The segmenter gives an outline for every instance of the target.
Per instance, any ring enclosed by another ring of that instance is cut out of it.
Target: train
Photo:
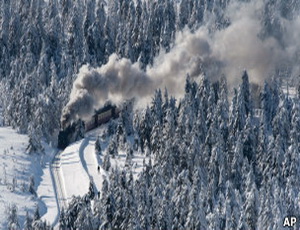
[[[120,111],[119,110],[116,106],[109,104],[104,107],[96,111],[95,112],[95,113],[89,121],[85,122],[85,132],[87,132],[93,129],[98,127],[103,124],[108,122],[110,119],[114,119],[118,117]]]
[[[58,139],[58,146],[57,144],[58,149],[65,149],[69,144],[78,140],[83,137],[83,129],[85,133],[86,132],[87,132],[98,127],[103,124],[108,122],[110,119],[114,119],[118,117],[120,111],[116,106],[111,104],[107,104],[102,108],[98,110],[97,109],[91,119],[85,122],[84,122],[80,120],[69,125],[64,129],[59,132]]]

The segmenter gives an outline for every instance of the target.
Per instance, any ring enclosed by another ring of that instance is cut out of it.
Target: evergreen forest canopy
[[[37,0],[5,0],[0,2],[0,23],[1,27],[0,42],[0,58],[1,100],[4,111],[4,124],[14,126],[22,133],[29,133],[33,142],[37,145],[42,136],[48,141],[56,141],[62,108],[68,101],[73,82],[80,67],[84,64],[89,64],[96,67],[106,63],[110,55],[115,53],[121,57],[127,57],[132,63],[139,61],[141,68],[145,69],[147,65],[151,65],[161,50],[170,51],[174,43],[176,32],[181,31],[186,27],[192,31],[195,31],[204,24],[210,32],[219,31],[229,26],[231,22],[225,13],[227,8],[231,2],[245,2],[224,0],[220,1],[192,0],[175,1],[169,0],[150,1],[132,0],[113,1],[92,0],[84,1],[60,0],[43,1]],[[260,16],[262,30],[259,35],[262,40],[269,37],[274,38],[283,44],[285,28],[282,22],[293,21],[300,7],[299,1],[293,0],[265,1]],[[284,75],[289,75],[291,71],[286,70]]]
[[[187,77],[184,96],[176,104],[176,99],[169,96],[167,91],[156,90],[151,103],[143,113],[136,112],[129,106],[121,114],[119,120],[110,122],[107,134],[110,138],[108,154],[104,156],[103,166],[110,176],[103,183],[100,200],[96,198],[92,187],[85,197],[75,197],[66,210],[61,210],[60,229],[240,229],[282,229],[283,217],[299,213],[299,170],[300,122],[299,97],[290,98],[282,92],[279,76],[288,76],[292,73],[287,69],[284,73],[280,72],[260,89],[258,102],[254,102],[247,72],[243,73],[240,88],[233,90],[232,102],[229,102],[226,78],[213,82],[203,75],[198,83]],[[204,22],[211,33],[228,27],[231,22],[223,12],[231,1],[195,0],[177,1],[165,0],[153,1],[127,0],[115,1],[51,0],[47,2],[36,0],[5,0],[0,2],[1,10],[0,60],[1,96],[5,124],[15,127],[22,133],[29,133],[33,147],[38,145],[42,136],[48,141],[55,141],[60,126],[59,121],[63,106],[67,103],[73,82],[80,67],[87,63],[94,67],[105,64],[111,54],[115,53],[134,62],[139,61],[142,70],[152,63],[162,49],[170,51],[174,44],[176,33],[186,27],[195,32]],[[282,19],[290,21],[299,10],[299,1],[294,0],[265,1],[261,19],[262,29],[260,35],[262,40],[271,37],[283,42]],[[138,179],[134,181],[130,168],[130,158],[133,151],[138,151],[153,158],[152,163],[146,165]],[[110,158],[118,156],[118,151],[126,146],[128,154],[128,167],[121,171],[110,166]],[[125,139],[130,134],[135,138],[135,146]],[[46,228],[41,222],[37,229]],[[28,215],[25,223],[32,223]],[[94,200],[93,210],[90,200]]]
[[[68,208],[62,211],[59,222],[61,229],[223,229],[229,230],[264,229],[283,229],[284,217],[297,215],[299,208],[300,173],[299,169],[300,159],[299,151],[300,137],[299,133],[300,119],[299,97],[292,99],[286,96],[276,82],[272,82],[272,86],[266,83],[260,94],[260,109],[254,109],[248,76],[245,71],[240,87],[235,91],[231,103],[228,102],[226,78],[213,84],[204,76],[199,84],[187,79],[184,97],[177,106],[173,97],[169,97],[167,92],[156,91],[151,104],[143,113],[132,113],[131,109],[122,112],[119,120],[111,122],[107,131],[110,140],[102,167],[110,176],[103,181],[100,199],[96,197],[92,184],[88,193],[82,197],[74,197]],[[152,157],[152,161],[146,164],[138,179],[133,180],[131,159],[136,151]],[[118,153],[125,150],[127,155],[125,168],[121,170],[110,165],[110,158],[118,158]],[[134,136],[134,145],[127,139],[128,135]],[[94,205],[90,205],[93,199]]]

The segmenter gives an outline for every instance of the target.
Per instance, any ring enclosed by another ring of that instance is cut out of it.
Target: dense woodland
[[[110,141],[107,152],[101,153],[101,140],[95,147],[99,154],[104,154],[103,168],[108,171],[110,176],[104,180],[100,198],[96,196],[91,183],[90,192],[83,197],[75,197],[67,209],[62,211],[60,218],[60,229],[211,229],[241,230],[254,229],[283,229],[284,217],[299,214],[300,164],[299,146],[300,111],[299,97],[292,99],[283,94],[277,82],[266,83],[259,95],[260,109],[254,109],[247,73],[245,71],[240,87],[235,91],[231,102],[228,101],[227,85],[225,79],[213,84],[203,77],[199,85],[187,78],[184,97],[177,106],[174,98],[168,96],[167,92],[156,91],[151,104],[143,113],[130,113],[130,108],[120,116],[119,120],[111,122],[107,131]],[[152,160],[145,164],[143,171],[138,179],[134,180],[131,171],[131,160],[137,152],[150,156]],[[110,166],[110,159],[118,157],[118,152],[126,148],[127,158],[127,167],[123,170]],[[134,135],[134,144],[127,140],[128,135]]]
[[[56,143],[60,117],[62,108],[68,100],[72,85],[79,68],[84,64],[99,66],[107,62],[108,58],[112,53],[116,53],[121,57],[127,57],[133,62],[139,61],[142,68],[152,64],[155,57],[162,49],[168,51],[173,45],[176,32],[187,28],[193,31],[205,23],[210,31],[220,30],[231,24],[230,20],[223,15],[230,0],[185,0],[181,1],[165,0],[153,1],[113,0],[109,1],[97,0],[51,0],[47,1],[39,0],[2,0],[0,4],[0,58],[1,100],[4,111],[4,124],[14,126],[22,133],[29,133],[34,144],[39,146],[39,141],[42,136],[49,142]],[[290,20],[300,7],[299,1],[295,0],[278,1],[267,1],[261,17],[263,28],[260,35],[263,39],[269,37],[274,37],[279,40],[283,36],[281,18]]]
[[[117,121],[111,121],[106,132],[110,140],[103,167],[110,173],[98,198],[92,187],[86,196],[74,198],[67,210],[61,210],[60,229],[246,229],[282,229],[283,217],[299,214],[299,173],[300,116],[299,97],[290,98],[281,91],[281,81],[277,79],[265,83],[258,94],[252,94],[247,73],[244,72],[240,87],[229,94],[225,77],[217,82],[212,82],[203,75],[200,82],[187,77],[184,98],[176,100],[165,91],[158,90],[154,93],[152,103],[143,111],[133,112],[132,106],[128,105]],[[50,0],[46,2],[38,0],[2,0],[0,4],[0,55],[1,103],[4,114],[4,124],[13,126],[23,133],[28,133],[30,137],[30,153],[41,149],[40,143],[42,139],[55,144],[60,124],[61,110],[68,100],[72,84],[80,67],[87,63],[95,67],[104,64],[113,52],[134,62],[138,61],[143,69],[152,64],[155,57],[163,49],[167,51],[171,49],[177,32],[186,28],[194,31],[210,18],[208,28],[212,31],[224,29],[231,22],[222,14],[230,0],[173,0],[144,1],[122,0],[100,1],[92,0]],[[260,35],[263,39],[269,36],[280,38],[282,34],[279,16],[289,20],[299,8],[299,0],[276,0],[266,2],[262,18],[263,30]],[[130,160],[138,152],[154,159],[146,164],[138,180],[133,179]],[[110,158],[117,157],[120,148],[127,149],[128,164],[125,171],[110,167]],[[33,218],[28,214],[24,229],[47,229],[46,224],[39,220],[38,209]],[[12,207],[9,223],[12,227],[16,226],[17,219],[16,208]],[[97,141],[96,149],[101,154],[101,145]],[[128,136],[134,136],[134,143],[127,141]]]
[[[135,4],[133,0],[112,1],[80,0],[75,1],[69,0],[51,0],[46,2],[38,0],[6,0],[0,2],[0,23],[1,27],[0,42],[0,57],[1,99],[4,110],[4,123],[19,129],[21,133],[29,133],[36,143],[43,136],[49,141],[55,141],[59,127],[59,120],[62,108],[67,102],[72,84],[80,67],[87,63],[93,66],[104,64],[112,53],[116,53],[121,57],[127,57],[133,62],[139,61],[142,68],[152,63],[154,58],[161,49],[169,50],[172,46],[176,32],[187,26],[192,29],[199,27],[207,14],[218,14],[218,19],[212,27],[220,27],[227,22],[221,16],[221,7],[226,7],[227,1],[221,1],[221,5],[208,0],[200,2],[195,0],[183,1],[180,5],[175,1],[167,0],[146,2],[139,0]]]

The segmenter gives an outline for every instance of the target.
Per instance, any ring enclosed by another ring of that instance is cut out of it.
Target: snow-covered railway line
[[[66,198],[62,181],[60,171],[60,159],[59,155],[60,153],[59,151],[56,153],[51,165],[51,170],[53,177],[53,181],[57,198],[58,212],[59,213],[62,208],[66,209],[67,205]]]
[[[63,150],[60,154],[56,156],[56,161],[59,162],[57,167],[58,171],[57,173],[60,180],[56,183],[60,182],[61,188],[60,192],[65,199],[62,199],[64,202],[60,207],[66,207],[69,200],[70,202],[73,196],[77,197],[78,196],[84,196],[88,192],[89,186],[89,176],[84,168],[82,161],[80,157],[80,152],[84,149],[87,142],[83,139],[72,144]],[[57,199],[61,201],[60,197]]]

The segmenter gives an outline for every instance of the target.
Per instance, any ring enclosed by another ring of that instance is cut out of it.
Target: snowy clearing
[[[34,211],[37,204],[41,215],[46,212],[46,208],[42,202],[38,202],[38,200],[35,196],[28,192],[29,179],[31,175],[34,175],[35,181],[35,190],[40,183],[42,174],[42,169],[40,165],[41,157],[36,155],[30,156],[25,152],[28,142],[28,137],[25,135],[19,135],[16,131],[9,127],[0,127],[0,162],[1,166],[0,183],[0,229],[7,229],[7,212],[9,205],[15,204],[18,209],[19,218],[18,220],[21,227],[23,226],[27,210],[31,215]]]

